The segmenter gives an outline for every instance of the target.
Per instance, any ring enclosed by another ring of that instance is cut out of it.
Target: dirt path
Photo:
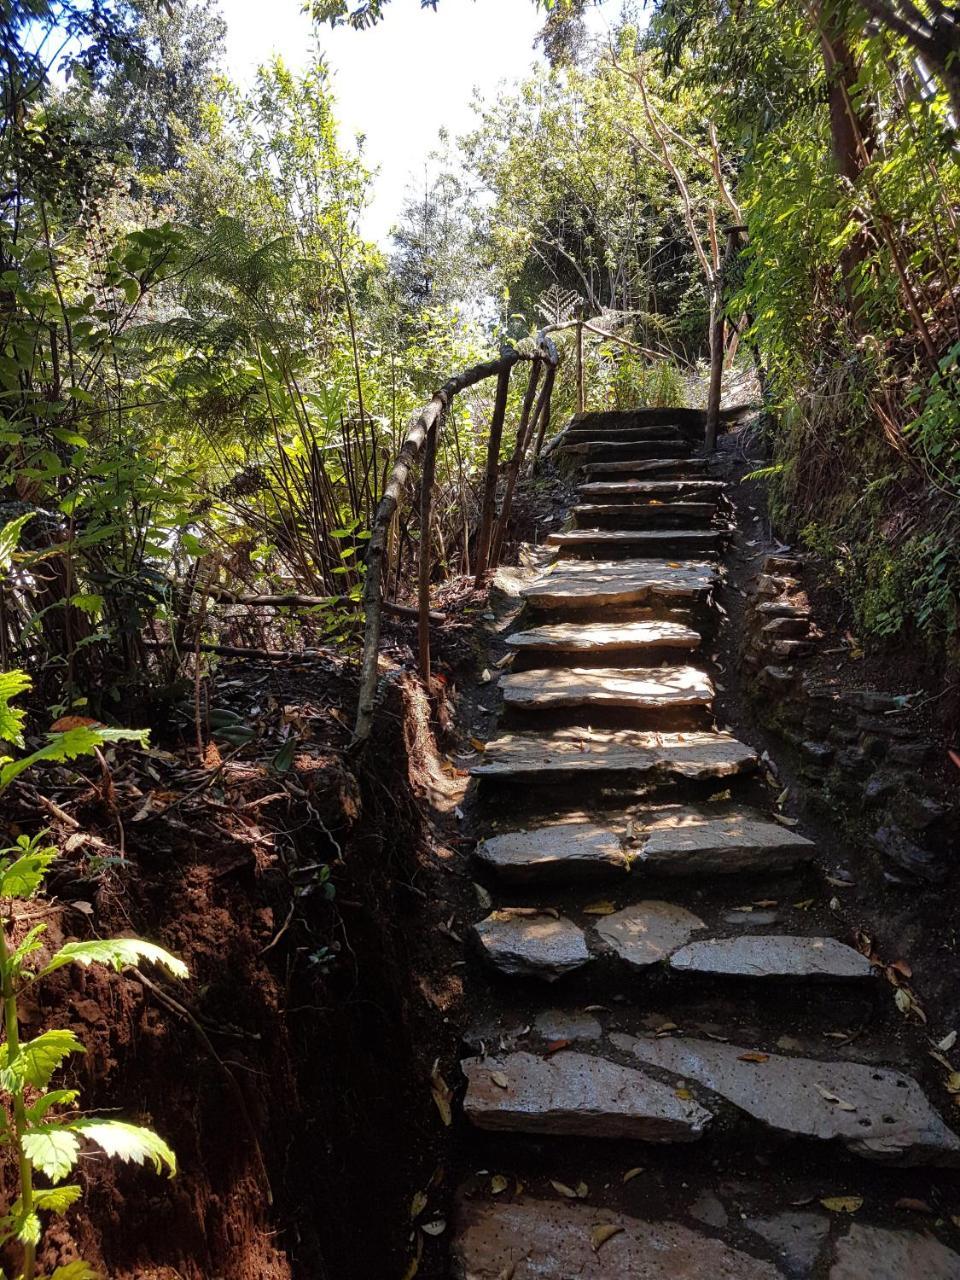
[[[960,1141],[910,1073],[921,1047],[906,1041],[888,989],[868,960],[836,933],[818,848],[775,813],[776,794],[754,749],[714,722],[716,604],[729,511],[722,466],[706,462],[681,428],[652,422],[641,413],[582,418],[560,449],[579,470],[580,497],[563,532],[550,536],[546,563],[501,575],[501,589],[519,594],[499,683],[501,724],[474,764],[477,896],[491,905],[474,929],[467,957],[476,1019],[464,1049],[464,1171],[454,1226],[452,1274],[459,1280],[570,1280],[574,1277],[729,1280],[960,1278],[958,1236]]]

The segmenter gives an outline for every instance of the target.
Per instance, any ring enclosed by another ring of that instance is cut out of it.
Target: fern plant
[[[35,1257],[45,1229],[42,1215],[64,1213],[81,1197],[81,1186],[64,1181],[77,1165],[83,1144],[94,1143],[107,1154],[175,1174],[177,1161],[171,1148],[153,1131],[127,1122],[79,1115],[76,1089],[50,1088],[53,1075],[71,1055],[85,1052],[83,1044],[70,1029],[49,1029],[29,1041],[20,1040],[19,1001],[24,992],[66,965],[105,965],[116,970],[145,961],[158,965],[175,977],[188,977],[185,964],[158,946],[133,937],[67,943],[43,961],[45,924],[37,924],[17,941],[14,913],[0,915],[0,995],[4,1038],[0,1046],[0,1093],[6,1106],[0,1118],[0,1145],[14,1148],[19,1174],[19,1196],[0,1218],[0,1248],[17,1241],[23,1252],[19,1280],[39,1280]],[[23,770],[42,760],[61,761],[92,753],[96,747],[125,738],[146,742],[146,731],[108,728],[95,724],[83,724],[48,736],[47,744],[27,756],[0,759],[0,795]],[[15,844],[0,851],[0,902],[25,901],[35,897],[59,852],[40,837],[19,836]],[[24,672],[0,672],[0,738],[22,747],[24,712],[9,701],[31,685]],[[96,1272],[80,1260],[56,1268],[48,1280],[96,1280]],[[39,1173],[50,1185],[37,1185]]]

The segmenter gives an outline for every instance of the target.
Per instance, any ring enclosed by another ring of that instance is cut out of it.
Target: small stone
[[[459,1230],[453,1246],[452,1280],[562,1280],[574,1276],[592,1280],[737,1280],[783,1280],[776,1268],[713,1237],[674,1222],[644,1222],[611,1210],[578,1203],[526,1199],[512,1203],[463,1202],[459,1214]],[[619,1228],[598,1251],[591,1246],[594,1229],[605,1226]]]
[[[691,1217],[709,1226],[719,1229],[725,1228],[729,1220],[727,1212],[722,1203],[716,1196],[709,1192],[704,1192],[693,1202],[688,1211]]]
[[[739,927],[758,927],[769,926],[777,923],[780,917],[778,911],[763,909],[750,911],[740,908],[726,912],[723,917],[724,922]]]
[[[700,919],[682,907],[667,902],[650,900],[634,904],[601,920],[595,930],[599,939],[626,964],[633,968],[641,969],[665,960],[675,950],[689,940],[693,932],[706,927]]]
[[[553,823],[533,830],[507,833],[482,841],[474,855],[502,880],[512,882],[579,880],[607,878],[625,874],[629,865],[618,836],[602,827],[577,819]]]
[[[868,779],[863,788],[863,796],[865,801],[870,804],[880,803],[895,793],[903,783],[903,776],[886,770],[877,772]]]
[[[896,814],[902,824],[915,831],[923,831],[945,818],[950,812],[949,808],[933,797],[915,792],[903,794],[896,805]]]
[[[857,777],[864,777],[870,772],[872,765],[870,758],[866,756],[857,748],[846,748],[837,753],[835,760],[836,767]]]
[[[824,1215],[810,1212],[789,1211],[763,1218],[747,1219],[746,1227],[769,1243],[777,1252],[780,1264],[790,1280],[808,1280],[830,1230],[830,1220]]]
[[[873,980],[874,970],[868,959],[859,952],[831,937],[811,937],[776,935],[763,935],[721,939],[711,939],[690,943],[674,953],[669,962],[671,969],[709,975],[753,978],[779,978],[839,980]]]
[[[566,1050],[544,1057],[522,1051],[499,1057],[465,1059],[461,1065],[468,1084],[463,1109],[470,1122],[483,1129],[559,1135],[632,1139],[654,1142],[690,1142],[700,1137],[713,1115],[690,1098],[678,1097],[676,1090],[633,1068],[602,1058]]]
[[[857,727],[864,732],[877,733],[890,738],[899,739],[908,739],[916,736],[916,730],[889,716],[875,716],[864,713],[857,715],[856,720]]]
[[[547,914],[531,916],[511,915],[504,910],[493,913],[475,927],[475,933],[490,963],[506,977],[534,977],[551,982],[583,967],[592,960],[583,930],[565,917],[556,918]]]
[[[775,555],[770,555],[765,558],[762,567],[762,573],[775,575],[792,574],[802,569],[802,561],[794,557]]]
[[[829,765],[835,754],[834,750],[829,744],[805,739],[800,746],[800,753],[804,759],[816,765],[824,766]]]
[[[921,1280],[960,1280],[960,1256],[930,1235],[911,1231],[900,1231],[854,1223],[846,1234],[836,1243],[833,1263],[827,1280]]]
[[[860,740],[860,752],[867,758],[874,761],[880,761],[886,756],[888,748],[888,741],[880,735],[874,734],[864,734]]]
[[[785,660],[794,660],[807,656],[813,652],[813,647],[809,642],[793,639],[775,639],[765,646],[767,653],[773,657]]]
[[[910,839],[898,826],[892,825],[880,827],[873,835],[873,840],[880,852],[898,867],[911,875],[932,883],[938,883],[944,880],[947,874],[947,868],[942,855],[931,850],[923,848]]]
[[[808,622],[802,618],[780,616],[767,622],[761,627],[760,636],[771,639],[805,639],[809,631]]]
[[[895,763],[913,767],[919,767],[927,760],[931,749],[931,744],[925,741],[896,743],[889,751],[889,759]]]
[[[768,600],[755,605],[755,611],[758,616],[768,619],[783,618],[808,621],[811,617],[811,612],[809,608],[784,600]]]
[[[843,701],[863,712],[871,714],[879,714],[900,709],[901,704],[895,696],[877,691],[867,690],[853,690],[842,695]]]
[[[758,676],[758,682],[764,687],[773,691],[785,691],[794,685],[797,677],[793,671],[776,665],[768,665],[763,667]]]
[[[540,1037],[546,1041],[597,1041],[602,1035],[601,1023],[591,1014],[583,1012],[570,1012],[554,1009],[538,1013],[533,1025]]]

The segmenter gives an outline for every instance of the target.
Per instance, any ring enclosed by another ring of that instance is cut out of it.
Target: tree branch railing
[[[497,388],[487,450],[475,566],[476,581],[479,586],[487,569],[497,562],[504,540],[515,484],[528,444],[534,439],[538,450],[550,420],[550,400],[560,356],[546,329],[539,333],[535,351],[527,352],[512,348],[503,350],[498,358],[481,363],[452,376],[432,397],[413,420],[382,493],[368,540],[363,597],[365,624],[358,705],[352,745],[358,746],[370,737],[375,709],[382,615],[389,606],[383,598],[384,565],[390,529],[405,492],[411,472],[422,453],[420,492],[421,531],[418,564],[418,653],[420,673],[425,682],[430,678],[430,625],[429,592],[433,564],[431,530],[436,461],[439,437],[454,399],[461,392],[489,378],[497,377]],[[531,373],[518,426],[516,446],[507,467],[505,494],[498,519],[496,515],[496,491],[500,468],[500,454],[511,372],[522,360],[531,362]],[[535,393],[544,366],[546,371],[540,396]]]

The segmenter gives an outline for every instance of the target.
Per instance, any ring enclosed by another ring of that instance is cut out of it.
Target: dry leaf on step
[[[569,1199],[578,1199],[577,1191],[564,1183],[551,1179],[550,1182],[551,1186],[562,1196]]]
[[[591,1245],[594,1252],[598,1252],[600,1249],[608,1240],[624,1231],[624,1227],[613,1224],[599,1224],[593,1228],[591,1235]]]
[[[643,1167],[634,1167],[624,1174],[622,1179],[623,1183],[627,1183],[632,1180],[643,1172]]]
[[[422,1191],[417,1191],[412,1198],[410,1209],[410,1215],[411,1219],[417,1219],[427,1206],[428,1200],[427,1195]]]
[[[822,1198],[820,1202],[822,1206],[832,1212],[843,1213],[854,1213],[862,1207],[864,1198],[857,1196],[846,1196],[844,1197],[830,1197]]]
[[[751,1063],[763,1063],[769,1060],[769,1054],[755,1051],[751,1051],[737,1056],[738,1060]]]
[[[497,1086],[503,1089],[507,1089],[509,1086],[509,1082],[508,1078],[503,1072],[497,1071],[490,1072],[491,1079]]]
[[[608,915],[613,914],[616,910],[615,906],[611,901],[603,900],[589,904],[583,908],[584,914],[597,915]]]
[[[436,1061],[431,1074],[431,1093],[444,1125],[448,1127],[452,1126],[452,1113],[451,1104],[453,1095],[439,1071],[439,1060]]]
[[[944,1037],[941,1041],[937,1043],[936,1048],[942,1051],[946,1052],[952,1049],[956,1043],[958,1034],[956,1030],[953,1030]]]
[[[508,1185],[508,1178],[501,1174],[497,1174],[491,1178],[490,1187],[491,1194],[498,1195],[505,1191]]]

